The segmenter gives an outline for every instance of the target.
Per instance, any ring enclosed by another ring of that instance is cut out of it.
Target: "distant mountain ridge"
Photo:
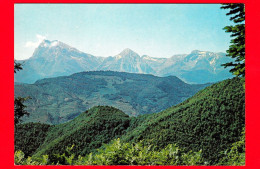
[[[18,61],[23,64],[23,70],[16,74],[15,75],[15,82],[33,83],[37,80],[44,78],[62,76],[69,75],[77,72],[93,70],[102,62],[99,58],[89,54],[84,53],[80,51],[75,48],[73,48],[66,44],[59,41],[54,41],[44,40],[35,50],[33,54],[28,60]]]
[[[194,50],[189,54],[175,55],[169,58],[156,58],[145,55],[141,56],[132,50],[127,48],[117,55],[106,57],[97,57],[80,51],[62,42],[55,40],[54,41],[44,40],[35,50],[33,54],[29,59],[17,62],[23,63],[23,70],[16,74],[15,75],[15,82],[33,83],[37,80],[44,78],[62,76],[70,75],[74,73],[85,71],[103,70],[107,70],[123,72],[135,73],[152,74],[158,76],[167,76],[171,75],[176,76],[188,83],[198,83],[217,82],[232,77],[228,69],[224,69],[221,64],[232,61],[232,59],[228,57],[223,53],[218,53]]]
[[[99,70],[107,70],[125,72],[136,73],[155,74],[156,74],[156,71],[148,64],[142,61],[144,60],[136,53],[130,49],[129,50],[128,48],[124,50],[119,54],[113,57],[109,57],[105,59],[104,60],[102,64],[96,69]]]
[[[127,114],[133,116],[137,116],[143,114],[148,114],[158,112],[173,105],[177,104],[192,96],[197,92],[210,84],[193,84],[193,85],[185,83],[175,76],[159,77],[152,75],[121,72],[105,71],[91,71],[89,72],[82,72],[73,74],[69,76],[63,76],[38,80],[33,84],[19,84],[15,85],[15,96],[20,96],[24,97],[29,96],[32,98],[26,102],[28,112],[30,112],[30,116],[24,118],[24,122],[39,122],[53,124],[57,124],[65,122],[72,119],[89,108],[100,105],[107,105],[115,107],[122,110]]]

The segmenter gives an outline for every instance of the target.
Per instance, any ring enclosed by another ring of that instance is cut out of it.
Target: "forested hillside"
[[[15,95],[25,97],[29,96],[32,98],[26,102],[28,112],[30,112],[30,116],[23,119],[24,122],[38,122],[52,124],[59,124],[73,119],[85,110],[98,105],[105,105],[112,106],[121,110],[131,116],[137,116],[143,114],[155,113],[177,104],[192,96],[197,92],[210,84],[193,84],[193,85],[185,83],[175,76],[159,77],[151,75],[143,74],[130,73],[107,71],[94,71],[90,72],[82,72],[67,76],[52,78],[42,79],[33,84],[19,84],[15,85]]]
[[[76,145],[72,152],[78,155],[84,155],[95,150],[100,147],[103,143],[107,143],[113,139],[120,137],[124,134],[126,129],[128,128],[130,119],[128,115],[117,109],[112,107],[104,106],[98,106],[86,111],[76,118],[70,122],[54,126],[49,130],[45,139],[44,143],[40,146],[35,155],[36,156],[47,154],[57,154],[64,151],[67,146]]]
[[[184,149],[196,151],[202,150],[202,155],[205,160],[212,164],[216,163],[221,156],[219,153],[230,147],[232,143],[239,140],[242,130],[245,125],[245,92],[243,88],[243,82],[238,78],[234,78],[231,80],[226,80],[208,87],[182,103],[159,113],[147,117],[141,124],[133,128],[128,128],[127,134],[122,137],[122,140],[129,142],[136,142],[139,140],[143,140],[156,145],[159,147],[164,147],[171,143],[175,143]]]
[[[26,156],[32,156],[33,154],[40,145],[43,144],[44,141],[48,131],[51,126],[47,124],[35,123],[28,123],[24,124],[20,124],[15,126],[15,150],[20,150],[24,152]]]
[[[64,153],[69,156],[73,154],[85,156],[84,160],[90,159],[94,163],[84,163],[89,165],[94,164],[119,164],[111,161],[107,163],[100,159],[110,158],[109,152],[124,153],[116,149],[117,145],[113,139],[120,138],[120,144],[118,146],[126,147],[126,150],[135,149],[136,144],[144,148],[137,151],[139,159],[140,151],[147,155],[147,160],[156,159],[165,153],[173,153],[177,146],[180,150],[176,156],[183,161],[178,163],[173,161],[171,165],[190,165],[186,162],[196,158],[194,164],[199,165],[215,165],[219,164],[224,165],[229,163],[234,154],[227,156],[231,148],[236,150],[235,159],[238,155],[243,162],[236,165],[243,165],[244,154],[244,143],[241,134],[245,125],[245,92],[243,87],[243,83],[240,78],[233,78],[210,86],[200,91],[192,97],[177,105],[169,108],[161,112],[152,114],[135,117],[130,117],[119,110],[108,106],[100,106],[92,108],[81,114],[73,120],[62,124],[49,127],[44,140],[37,141],[40,145],[34,153],[34,148],[25,155],[33,155],[34,159],[38,158],[43,155],[47,154],[53,164],[62,163],[65,157],[60,157]],[[26,150],[25,144],[16,145],[16,150]],[[71,154],[67,154],[66,147],[72,146]],[[152,164],[147,161],[134,164],[147,165]],[[23,140],[22,135],[16,135],[16,140]],[[22,124],[19,128],[23,128],[27,124]],[[169,146],[176,147],[169,150]],[[103,145],[105,143],[109,144],[107,146]],[[174,156],[169,156],[170,160]],[[113,156],[114,160],[118,158]],[[34,130],[35,126],[30,129]],[[131,158],[135,156],[133,153]]]

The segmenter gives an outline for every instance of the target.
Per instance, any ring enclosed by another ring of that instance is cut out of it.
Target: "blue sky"
[[[216,52],[225,52],[228,48],[230,40],[229,34],[224,32],[223,27],[232,24],[226,14],[226,10],[220,9],[221,4],[15,4],[15,59],[25,59],[31,57],[35,48],[44,39],[61,41],[82,51],[97,56],[113,56],[119,53],[125,48],[129,48],[135,51],[141,55],[145,54],[154,57],[170,57],[175,54],[187,54],[194,50],[202,50]]]

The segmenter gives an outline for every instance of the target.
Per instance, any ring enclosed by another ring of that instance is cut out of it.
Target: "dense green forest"
[[[146,145],[141,141],[137,143],[124,143],[119,139],[112,140],[109,144],[104,144],[102,148],[98,149],[96,153],[90,153],[85,156],[75,156],[71,151],[75,145],[66,148],[64,153],[62,154],[43,155],[37,158],[33,157],[25,157],[25,154],[21,151],[15,151],[15,164],[22,165],[209,165],[207,162],[203,161],[202,154],[201,156],[202,150],[195,152],[191,151],[187,152],[180,148],[175,144],[170,144],[163,148],[159,150],[152,144]],[[232,144],[231,148],[226,150],[221,153],[225,155],[221,158],[220,158],[218,163],[213,165],[239,165],[237,166],[245,165],[245,140],[244,133],[242,133],[240,140]]]
[[[143,115],[136,117],[130,117],[120,110],[109,106],[96,106],[86,111],[71,121],[62,124],[49,126],[37,123],[20,124],[16,128],[15,133],[16,147],[16,164],[70,164],[77,165],[81,164],[88,165],[115,165],[119,164],[126,165],[244,165],[245,149],[244,133],[245,121],[245,93],[242,78],[233,78],[212,85],[200,91],[192,97],[177,105],[158,113]],[[32,146],[28,148],[29,142],[35,142]],[[27,139],[21,134],[23,132]],[[39,135],[41,138],[37,139]]]
[[[176,143],[181,147],[187,150],[199,151],[201,148],[203,158],[211,164],[213,164],[217,162],[221,155],[218,153],[230,147],[232,143],[238,141],[243,128],[245,124],[245,101],[243,83],[239,78],[234,78],[231,80],[226,80],[208,87],[182,103],[159,113],[148,116],[139,126],[132,128],[128,128],[127,135],[122,136],[122,140],[128,142],[128,141],[135,142],[139,140],[145,140],[154,144],[160,147],[164,147],[172,143]]]
[[[23,124],[20,124],[15,126],[15,147],[16,151],[18,149],[22,151],[23,151],[26,156],[31,156],[36,150],[44,141],[47,134],[48,130],[50,127],[51,126],[47,124],[35,123],[27,123]]]
[[[130,119],[128,115],[117,109],[112,107],[106,106],[99,106],[91,109],[83,113],[79,116],[73,120],[69,122],[54,126],[50,128],[43,144],[42,144],[34,155],[37,156],[45,154],[52,154],[59,153],[66,149],[67,146],[76,145],[72,152],[78,155],[84,155],[87,153],[92,152],[96,149],[100,147],[103,143],[107,143],[113,139],[119,137],[124,134],[126,129],[128,128]]]
[[[147,74],[139,74],[122,72],[104,71],[92,71],[88,72],[81,72],[66,76],[42,79],[33,84],[15,84],[15,95],[18,96],[25,97],[29,96],[32,98],[23,103],[27,106],[26,110],[30,112],[30,116],[25,116],[22,118],[23,122],[38,122],[50,124],[58,124],[66,122],[73,119],[84,111],[97,105],[105,105],[112,106],[121,110],[125,113],[131,116],[138,116],[138,115],[155,113],[159,112],[171,106],[182,102],[192,96],[200,90],[210,85],[211,84],[187,84],[175,76],[159,77]]]

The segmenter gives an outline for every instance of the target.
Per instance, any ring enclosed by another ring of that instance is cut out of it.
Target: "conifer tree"
[[[23,69],[22,67],[22,64],[20,63],[16,63],[18,62],[14,61],[14,72],[15,74],[18,70],[19,71]]]
[[[15,97],[14,102],[14,122],[16,126],[20,121],[21,123],[21,117],[23,117],[25,115],[29,116],[29,113],[25,110],[26,106],[26,105],[22,104],[28,99],[30,99],[30,97],[22,98],[24,97]],[[14,65],[14,73],[16,73],[18,71],[22,70],[22,66],[19,62],[18,64],[15,60]]]
[[[230,45],[228,50],[227,51],[227,56],[231,57],[235,59],[233,62],[222,64],[225,68],[228,67],[232,67],[230,71],[232,73],[237,76],[244,77],[245,75],[245,8],[244,4],[241,4],[237,3],[235,4],[223,4],[221,8],[222,9],[229,9],[229,12],[225,15],[230,16],[230,20],[234,22],[234,25],[224,27],[225,32],[231,33],[230,37],[232,37],[231,41],[231,45]]]

